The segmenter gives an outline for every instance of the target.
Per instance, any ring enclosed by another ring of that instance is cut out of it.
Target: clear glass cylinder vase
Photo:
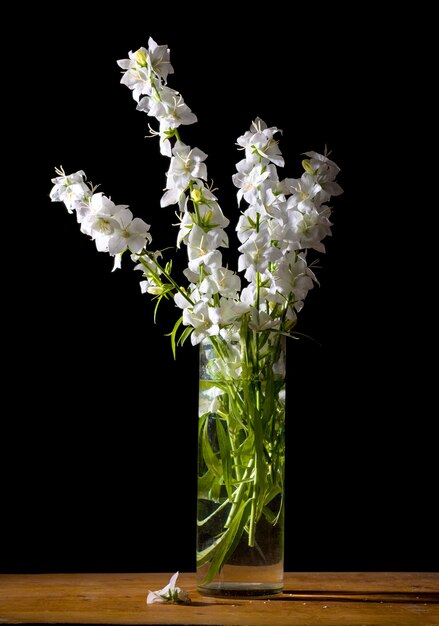
[[[281,592],[283,586],[284,506],[285,418],[285,336],[273,331],[256,332],[247,327],[228,339],[217,336],[204,340],[200,345],[198,456],[197,558],[197,581],[199,591],[205,595],[230,596],[270,595]]]

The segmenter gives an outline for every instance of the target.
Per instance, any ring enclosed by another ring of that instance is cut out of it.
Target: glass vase
[[[199,591],[205,595],[226,596],[246,596],[269,595],[281,592],[283,585],[285,428],[285,337],[274,331],[253,332],[248,326],[230,337],[215,336],[204,340],[200,345],[198,457],[197,556],[197,582]]]

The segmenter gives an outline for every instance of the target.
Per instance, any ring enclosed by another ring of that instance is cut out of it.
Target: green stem
[[[252,487],[253,493],[251,505],[249,528],[248,545],[253,547],[255,542],[255,537],[257,518],[257,513],[259,506],[259,500],[262,491],[260,483],[263,478],[263,454],[262,445],[263,447],[262,436],[260,402],[259,360],[257,355],[256,361],[255,384],[255,408],[253,412],[254,450],[254,466],[253,483]],[[255,351],[258,353],[258,346]],[[258,338],[256,337],[256,341],[258,344]]]
[[[165,270],[159,263],[153,254],[146,250],[144,250],[144,254],[154,263],[159,270],[165,277],[172,286],[192,305],[196,304],[192,300],[178,284],[174,280]],[[141,264],[152,273],[151,269],[145,261],[140,257],[139,258]]]
[[[245,494],[245,489],[249,487],[247,481],[252,470],[254,459],[250,459],[249,463],[245,471],[240,484],[234,494],[233,503],[226,522],[224,526],[228,528],[233,520],[244,498]]]
[[[282,495],[283,477],[284,431],[283,427],[284,413],[283,403],[278,396],[283,384],[272,367],[281,355],[282,335],[266,331],[253,331],[249,326],[249,315],[244,315],[241,321],[240,330],[241,375],[236,380],[227,367],[237,346],[230,345],[220,336],[210,338],[215,354],[212,365],[210,384],[221,391],[217,398],[221,405],[216,409],[217,419],[221,419],[230,445],[220,444],[220,451],[212,453],[212,448],[206,448],[206,455],[201,456],[203,481],[210,480],[217,498],[213,500],[217,505],[214,512],[210,511],[207,527],[211,527],[213,542],[198,552],[198,568],[209,562],[209,567],[204,583],[211,581],[226,563],[240,540],[246,542],[252,550],[257,548],[256,533],[262,515],[273,526],[280,518],[283,505],[282,496],[280,502],[273,500]],[[230,509],[219,533],[212,520],[221,520],[221,511],[229,504]],[[232,465],[217,457],[226,449],[233,460]],[[224,489],[226,484],[228,497]],[[248,534],[244,540],[243,533]]]
[[[241,481],[243,477],[242,470],[240,466],[241,460],[241,456],[238,452],[237,439],[237,429],[239,432],[238,424],[243,425],[237,419],[240,401],[235,382],[231,381],[227,386],[227,391],[225,395],[228,400],[228,405],[225,409],[224,414],[224,418],[227,424],[227,431],[233,456],[233,462],[236,475],[237,481]],[[218,357],[227,365],[229,356],[228,352],[221,338],[213,336],[211,342]]]

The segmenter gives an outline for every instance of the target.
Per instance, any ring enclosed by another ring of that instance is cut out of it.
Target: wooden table
[[[191,573],[180,574],[178,584],[190,592],[192,605],[146,605],[145,601],[148,589],[157,590],[169,582],[170,574],[53,574],[31,575],[0,575],[0,623],[134,624],[207,625],[272,626],[276,625],[363,626],[387,625],[398,626],[439,626],[439,573],[287,573],[285,577],[285,593],[270,599],[218,599],[202,596],[195,591],[195,575]]]

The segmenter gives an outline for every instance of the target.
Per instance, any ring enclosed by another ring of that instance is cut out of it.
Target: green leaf
[[[174,361],[176,358],[176,335],[177,331],[181,324],[183,320],[183,319],[182,315],[176,322],[172,331],[167,336],[171,336],[171,346],[174,358]]]
[[[223,533],[217,541],[204,551],[198,555],[197,566],[199,567],[210,560],[210,566],[205,578],[203,584],[210,582],[221,569],[222,565],[226,562],[230,554],[232,554],[240,540],[244,529],[248,521],[248,512],[251,499],[242,502],[227,530]]]
[[[270,524],[274,525],[278,517],[278,515],[271,511],[268,507],[264,507],[263,510],[263,514],[264,516]]]
[[[198,493],[198,498],[202,499],[211,500],[215,502],[219,501],[221,493],[221,484],[216,476],[209,468],[202,477],[198,476],[198,483],[197,487]],[[225,503],[229,502],[226,498]]]
[[[283,494],[281,486],[278,484],[273,484],[270,489],[267,493],[265,497],[264,502],[263,513],[266,519],[273,525],[277,523],[281,514],[283,506]],[[281,499],[279,507],[277,512],[272,511],[267,505],[279,494],[281,494]]]
[[[273,373],[271,368],[269,366],[267,373],[267,378],[265,386],[262,415],[262,420],[263,428],[265,428],[267,424],[273,416],[274,407],[273,384]]]
[[[281,493],[282,493],[282,490],[279,484],[273,484],[270,488],[265,495],[264,501],[264,505],[266,505],[270,503],[275,497]]]
[[[183,346],[186,340],[190,335],[194,329],[194,328],[189,326],[183,331],[177,343],[182,346]]]
[[[209,416],[211,413],[208,411],[200,416],[199,418],[198,427],[198,433],[199,441],[201,441],[201,432],[204,425],[205,421]]]
[[[225,392],[227,393],[228,391],[228,386],[226,383],[222,383],[216,380],[203,379],[199,379],[199,388],[200,392],[203,392],[211,388],[217,388],[221,389]]]
[[[232,501],[233,492],[232,489],[232,461],[233,455],[229,438],[226,433],[221,420],[217,415],[216,420],[216,429],[220,453],[221,462],[223,471],[223,478],[227,493],[230,501]]]
[[[162,295],[158,297],[156,305],[154,309],[153,320],[154,318],[154,323],[156,323],[156,319],[158,307],[161,301],[163,296]]]
[[[230,505],[228,499],[224,499],[224,500],[213,512],[203,519],[201,520],[197,519],[197,526],[200,527],[207,523],[209,521],[216,515],[220,512],[228,505]],[[204,479],[206,475],[205,475],[200,479],[199,477],[199,483],[198,483],[200,486],[200,480],[204,482]],[[208,499],[210,498],[206,498],[204,499]]]
[[[252,430],[240,445],[238,449],[239,456],[244,460],[248,461],[253,455],[254,449],[254,435]]]
[[[207,467],[218,479],[222,479],[223,475],[221,462],[218,457],[214,452],[209,441],[208,433],[208,429],[209,423],[207,418],[204,423],[201,441],[202,449],[202,454]]]
[[[216,548],[221,542],[224,538],[227,531],[223,532],[215,541],[202,551],[197,551],[197,561],[196,559],[197,568],[201,567],[210,560],[215,551]],[[204,582],[209,582],[212,580],[213,576],[207,581],[207,575],[203,581]]]

